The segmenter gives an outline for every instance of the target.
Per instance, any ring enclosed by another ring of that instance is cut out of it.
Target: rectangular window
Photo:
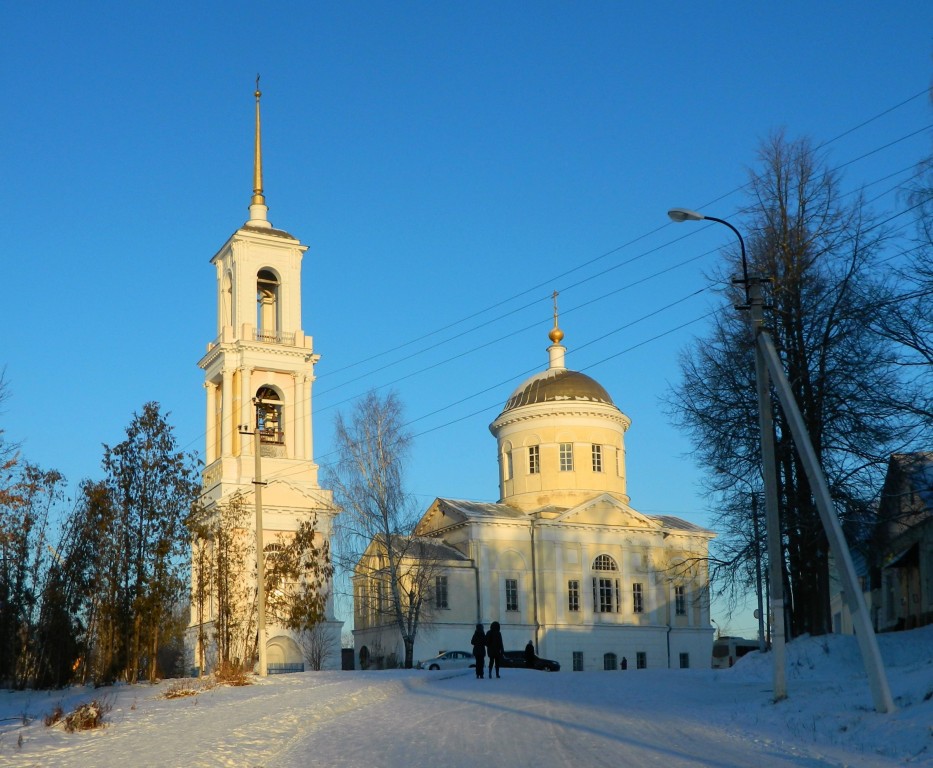
[[[641,583],[633,583],[633,613],[640,614],[644,612],[643,599],[643,591]]]
[[[685,616],[687,612],[686,609],[686,599],[685,586],[679,585],[675,587],[675,614],[679,616]]]
[[[685,669],[690,668],[689,659],[689,653],[679,653],[680,663],[680,668]]]
[[[575,651],[572,654],[572,667],[573,671],[583,671],[584,669],[583,652]]]
[[[638,651],[636,654],[636,669],[647,669],[647,656],[646,652],[642,651]]]
[[[603,613],[608,613],[613,612],[613,583],[611,579],[603,578],[598,578],[598,612]]]
[[[559,449],[560,463],[560,471],[573,471],[573,443],[560,443]]]
[[[448,596],[448,580],[446,576],[439,576],[435,578],[435,604],[437,609],[449,609]]]
[[[602,454],[602,446],[597,444],[592,444],[592,466],[593,472],[601,473],[603,471]]]
[[[507,481],[512,479],[513,475],[513,470],[512,451],[505,451],[503,457],[503,479]]]
[[[575,612],[579,611],[579,580],[568,580],[568,611]]]
[[[518,583],[517,579],[505,579],[506,611],[518,611]]]
[[[540,463],[539,446],[535,445],[529,446],[528,453],[528,468],[529,474],[536,474],[540,473]]]

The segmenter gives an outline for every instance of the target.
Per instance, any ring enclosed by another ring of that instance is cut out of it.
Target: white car
[[[475,659],[472,653],[464,651],[457,651],[455,650],[442,653],[435,657],[418,662],[417,668],[431,670],[454,669],[463,669],[475,667]]]

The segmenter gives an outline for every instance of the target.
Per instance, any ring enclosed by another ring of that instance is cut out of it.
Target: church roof
[[[246,223],[240,229],[244,231],[275,237],[298,241],[295,237],[286,231],[270,227],[260,227]]]
[[[505,517],[517,519],[526,518],[525,514],[508,505],[502,504],[443,498],[438,498],[438,502],[449,509],[458,512],[468,519],[483,518],[501,518]]]
[[[597,402],[615,406],[612,399],[604,387],[587,375],[564,368],[550,368],[531,377],[521,384],[512,394],[504,406],[503,413],[522,406],[538,403],[575,401],[580,402]]]
[[[652,518],[658,521],[666,528],[697,532],[698,533],[710,533],[709,529],[707,529],[677,517],[668,515],[648,515]]]
[[[483,519],[504,518],[520,520],[535,517],[551,517],[554,513],[567,512],[568,508],[549,505],[528,512],[524,512],[504,504],[472,501],[456,499],[438,498],[437,503],[448,510],[457,512],[467,519]],[[665,515],[652,515],[637,513],[647,520],[653,520],[663,528],[709,535],[712,531],[675,516]],[[587,505],[602,497],[597,496]]]

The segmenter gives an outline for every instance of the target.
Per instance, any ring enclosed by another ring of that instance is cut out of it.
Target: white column
[[[252,404],[251,386],[252,372],[252,368],[240,368],[241,387],[240,408],[237,422],[240,424],[248,425],[251,432],[255,427],[255,411]],[[253,441],[244,438],[241,438],[241,453],[245,455],[251,455],[253,448]]]
[[[203,384],[205,391],[206,410],[205,415],[205,431],[206,435],[205,446],[205,464],[209,464],[216,459],[215,452],[215,427],[213,423],[215,405],[214,401],[215,395],[215,388],[210,382],[206,381]]]
[[[303,397],[302,401],[304,417],[304,422],[303,433],[306,447],[304,457],[312,462],[314,457],[313,446],[312,404],[312,386],[314,379],[314,375],[305,375],[303,378]]]
[[[222,372],[221,413],[221,422],[219,426],[221,430],[221,456],[232,456],[232,437],[235,426],[233,408],[233,390],[232,383],[233,373],[231,369],[224,368]]]
[[[292,372],[292,399],[290,433],[287,437],[286,444],[291,445],[290,456],[295,459],[305,459],[305,426],[303,382],[303,377],[297,372]]]

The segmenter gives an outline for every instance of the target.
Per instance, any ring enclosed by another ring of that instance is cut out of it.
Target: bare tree
[[[335,422],[337,458],[328,473],[327,483],[333,490],[341,512],[336,521],[335,562],[345,575],[354,574],[357,581],[361,578],[381,596],[377,601],[379,617],[397,630],[405,648],[404,667],[412,668],[414,643],[420,626],[429,619],[435,565],[418,539],[409,536],[416,522],[413,500],[404,489],[404,465],[412,438],[404,428],[401,403],[392,392],[383,398],[371,391],[357,403],[348,420],[339,413]]]
[[[333,645],[330,633],[324,624],[316,623],[300,634],[300,643],[303,656],[310,669],[317,671],[323,670],[333,651]]]
[[[918,423],[901,407],[919,394],[896,365],[891,342],[870,330],[878,314],[879,278],[878,262],[885,236],[860,199],[842,200],[838,180],[806,140],[789,141],[780,133],[762,144],[759,171],[751,176],[752,203],[745,224],[750,270],[773,280],[769,298],[771,331],[844,525],[859,526],[871,517],[871,506],[888,455],[918,437]],[[751,339],[746,318],[728,305],[717,318],[710,334],[696,343],[681,359],[682,380],[671,401],[675,420],[693,434],[699,460],[709,468],[707,483],[721,510],[717,524],[728,532],[719,548],[719,571],[747,584],[751,573],[750,559],[760,546],[754,539],[751,500],[761,487]],[[792,634],[830,631],[828,544],[784,414],[775,406],[774,413],[786,584]],[[728,263],[719,276],[722,280],[738,272],[738,254],[730,249]],[[742,299],[730,285],[724,292],[732,304]]]

